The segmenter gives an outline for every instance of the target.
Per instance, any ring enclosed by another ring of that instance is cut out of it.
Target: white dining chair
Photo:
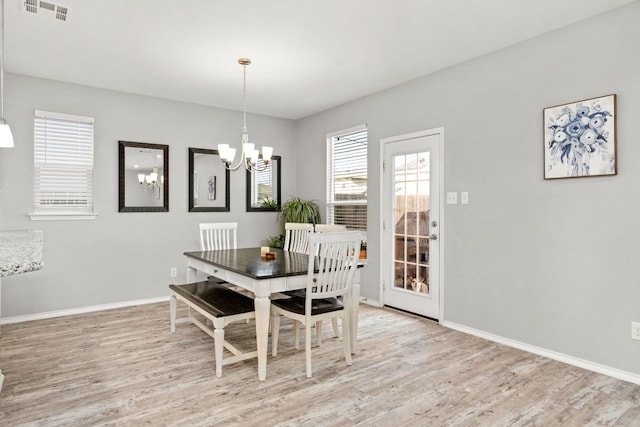
[[[202,251],[208,250],[237,249],[237,230],[238,226],[237,222],[231,222],[227,223],[199,223],[200,235],[200,243]]]
[[[237,234],[238,222],[228,222],[226,223],[199,223],[200,237],[200,245],[202,251],[214,250],[237,249]],[[239,287],[229,285],[225,280],[210,278],[208,279],[221,285],[227,286],[236,291],[247,295],[250,293]]]
[[[334,232],[340,232],[347,231],[347,230],[346,226],[338,224],[316,224],[315,227],[315,232],[319,233]]]
[[[342,319],[344,355],[348,366],[352,364],[350,340],[350,320],[352,308],[351,296],[352,292],[352,285],[359,257],[359,249],[362,238],[361,232],[356,231],[335,233],[314,233],[309,236],[309,260],[307,272],[305,298],[295,297],[275,300],[271,300],[272,348],[272,355],[277,357],[277,351],[280,320],[280,316],[286,316],[305,326],[305,343],[306,371],[307,377],[312,377],[311,352],[311,326],[326,319],[337,317]],[[341,302],[337,297],[343,297]]]
[[[285,223],[285,237],[284,250],[300,253],[308,253],[309,241],[308,243],[309,236],[313,231],[313,224],[307,223]]]
[[[342,232],[347,231],[347,227],[345,225],[335,224],[315,224],[315,232],[319,233],[336,232]],[[338,319],[334,317],[332,320],[332,326],[334,333],[334,337],[339,337],[339,332]],[[318,328],[316,332],[317,334],[318,344],[319,346],[321,342],[322,330],[322,323],[316,327]]]

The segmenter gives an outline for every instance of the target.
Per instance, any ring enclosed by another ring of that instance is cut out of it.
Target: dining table
[[[258,379],[263,382],[266,378],[267,353],[270,311],[270,297],[285,291],[305,289],[308,270],[309,255],[302,253],[292,252],[274,248],[269,249],[270,257],[262,256],[261,247],[218,250],[185,252],[188,282],[199,272],[208,276],[212,276],[254,293],[255,318],[258,366]],[[358,306],[360,291],[360,267],[355,272],[350,299],[352,303],[351,332],[351,350],[354,354],[357,336],[358,316]]]

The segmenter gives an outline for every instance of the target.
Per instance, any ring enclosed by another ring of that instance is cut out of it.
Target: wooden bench
[[[205,281],[200,282],[180,285],[168,285],[171,292],[170,302],[171,324],[171,333],[175,332],[177,307],[177,300],[185,303],[189,309],[188,320],[197,326],[214,339],[216,372],[217,377],[222,377],[222,366],[258,356],[256,350],[244,353],[225,340],[224,335],[224,329],[229,323],[248,319],[255,318],[254,299],[234,291],[214,281]],[[214,330],[198,319],[192,316],[192,309],[213,323]],[[222,358],[225,348],[234,355],[230,357]]]

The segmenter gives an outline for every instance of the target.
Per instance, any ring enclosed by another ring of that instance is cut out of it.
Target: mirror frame
[[[272,162],[277,162],[276,175],[277,182],[275,191],[276,191],[278,206],[273,208],[267,207],[253,207],[251,203],[251,198],[252,190],[251,185],[252,177],[251,175],[253,172],[247,170],[246,175],[246,212],[267,212],[280,211],[282,202],[281,197],[281,156],[274,155],[272,158]]]
[[[145,143],[128,141],[119,141],[119,212],[169,212],[169,146],[162,144]],[[163,193],[163,206],[126,206],[125,201],[125,148],[133,148],[144,148],[149,149],[162,150],[163,154],[163,174],[164,178]]]
[[[194,206],[193,200],[194,184],[195,154],[207,154],[216,156],[220,156],[218,150],[208,149],[202,149],[189,147],[188,174],[188,200],[189,212],[230,212],[230,170],[225,168],[225,182],[224,186],[225,190],[225,206],[215,207]]]

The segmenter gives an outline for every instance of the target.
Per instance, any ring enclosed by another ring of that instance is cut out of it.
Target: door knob
[[[438,235],[434,233],[435,234],[431,234],[429,237],[430,240],[436,240],[438,239]]]

